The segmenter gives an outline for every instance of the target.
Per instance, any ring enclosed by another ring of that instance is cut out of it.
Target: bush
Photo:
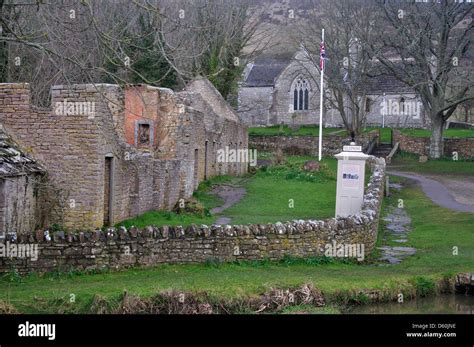
[[[192,214],[200,216],[205,216],[208,212],[204,206],[200,202],[195,199],[189,199],[184,205],[184,207],[181,207],[180,201],[178,201],[173,209],[173,211],[177,213],[178,214]],[[168,214],[167,219],[171,219],[173,214],[164,212],[166,214]]]

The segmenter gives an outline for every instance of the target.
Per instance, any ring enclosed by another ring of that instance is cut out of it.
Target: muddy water
[[[354,306],[348,309],[345,313],[356,314],[474,314],[474,296],[456,295],[441,295],[427,298],[419,298],[415,300],[406,301],[403,303],[389,303]]]

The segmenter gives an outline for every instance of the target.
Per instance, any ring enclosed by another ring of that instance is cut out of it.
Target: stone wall
[[[380,208],[384,190],[385,160],[372,157],[368,161],[373,173],[365,191],[363,207],[360,213],[344,218],[334,218],[323,220],[305,220],[271,224],[192,226],[186,227],[149,227],[139,230],[135,228],[116,230],[112,227],[106,231],[84,232],[77,234],[65,234],[61,232],[54,234],[52,240],[44,240],[48,238],[41,232],[29,235],[21,235],[12,244],[16,246],[29,243],[38,245],[39,253],[38,260],[0,257],[0,272],[10,271],[14,268],[21,273],[32,271],[46,271],[75,269],[79,270],[108,268],[117,269],[135,266],[151,266],[162,263],[201,263],[209,260],[228,261],[243,260],[280,259],[286,255],[305,257],[324,255],[326,245],[335,242],[339,245],[364,244],[366,257],[373,249],[376,243]],[[5,244],[13,237],[8,235]]]
[[[271,86],[267,87],[243,87],[239,88],[238,96],[239,104],[239,113],[244,123],[250,126],[265,126],[271,124],[270,119],[270,109],[272,105],[274,88]]]
[[[36,222],[39,218],[39,214],[37,202],[37,192],[42,181],[42,176],[32,174],[10,177],[0,178],[0,234],[10,231],[14,231],[18,233],[22,233],[33,230],[36,226]]]
[[[457,152],[460,158],[474,158],[474,138],[473,137],[469,138],[444,138],[444,152],[446,156],[452,156],[453,152]]]
[[[259,151],[264,151],[273,152],[279,147],[284,153],[296,155],[318,155],[319,137],[313,136],[285,136],[281,135],[269,136],[252,136],[249,137],[249,143],[250,147],[255,148]],[[341,151],[343,145],[348,145],[351,140],[345,136],[335,135],[328,135],[323,137],[323,145],[322,154],[328,156],[335,155]],[[371,141],[377,140],[379,135],[378,131],[373,131],[368,133],[358,136],[356,140],[358,144],[362,146],[365,153]]]
[[[399,147],[401,151],[421,155],[428,155],[429,153],[430,137],[415,137],[406,135],[397,130],[393,130],[393,143],[399,142],[400,146]],[[444,155],[451,157],[453,152],[457,152],[459,158],[474,158],[474,138],[444,138]]]

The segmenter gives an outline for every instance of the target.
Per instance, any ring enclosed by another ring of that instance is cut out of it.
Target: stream
[[[459,294],[447,294],[435,296],[408,300],[403,303],[393,302],[387,303],[352,306],[344,313],[353,314],[474,314],[474,296],[471,296]]]

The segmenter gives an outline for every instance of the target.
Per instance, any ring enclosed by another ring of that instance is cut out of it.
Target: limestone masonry
[[[70,230],[91,230],[116,223],[154,209],[170,209],[181,199],[188,199],[202,180],[216,175],[229,174],[233,175],[247,173],[247,163],[217,163],[216,154],[219,148],[248,148],[247,129],[208,80],[199,79],[194,81],[182,92],[145,85],[130,85],[123,88],[111,84],[61,85],[53,86],[51,90],[52,98],[51,109],[41,109],[30,104],[30,93],[28,83],[0,83],[0,120],[9,136],[29,155],[45,168],[47,180],[35,186],[42,212],[35,221],[7,228],[5,223],[0,223],[0,233],[13,232],[20,234],[55,223]],[[18,204],[17,216],[25,213]],[[4,181],[5,175],[0,174],[0,182]]]
[[[323,220],[304,220],[272,224],[192,226],[185,228],[178,226],[149,227],[142,229],[110,228],[104,232],[99,230],[92,232],[68,233],[61,232],[54,234],[50,240],[42,231],[21,235],[11,244],[18,245],[38,243],[38,260],[0,257],[0,272],[7,272],[14,268],[19,272],[61,270],[76,269],[80,270],[109,268],[118,269],[136,266],[151,266],[161,263],[200,263],[211,260],[220,261],[279,259],[286,255],[306,257],[324,255],[326,245],[334,242],[338,244],[363,244],[365,254],[370,254],[376,243],[380,208],[383,197],[385,176],[385,160],[371,156],[368,161],[372,174],[364,195],[364,202],[360,213],[344,218],[334,218]]]
[[[310,135],[304,136],[294,136],[276,135],[270,136],[266,135],[262,136],[257,136],[253,135],[249,137],[249,143],[251,147],[255,148],[259,151],[273,151],[280,149],[285,153],[292,155],[311,155],[316,156],[318,153],[319,137]],[[326,156],[333,156],[341,151],[343,145],[348,145],[352,140],[346,136],[348,135],[324,135],[322,153]],[[362,134],[357,137],[357,142],[361,145],[364,152],[368,151],[370,146],[379,142],[379,132],[377,130]]]
[[[394,130],[392,143],[399,143],[399,147],[401,151],[407,152],[420,155],[428,155],[429,151],[430,137],[416,137],[403,134],[399,130]],[[474,138],[470,138],[444,138],[443,154],[448,157],[452,157],[455,152],[457,153],[459,158],[474,158]]]

